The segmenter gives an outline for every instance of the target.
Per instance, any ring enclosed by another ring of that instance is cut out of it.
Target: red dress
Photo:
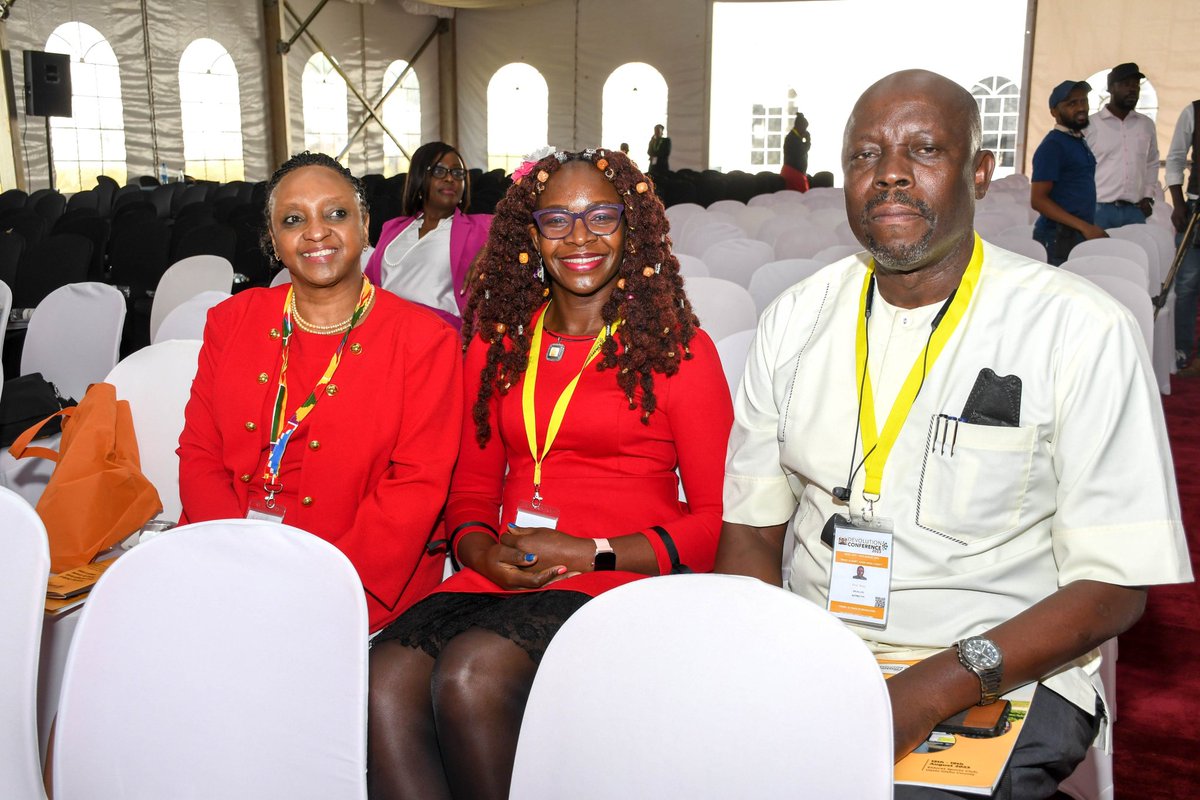
[[[613,369],[598,371],[594,362],[583,373],[552,448],[543,461],[541,495],[559,514],[557,530],[583,538],[614,537],[643,531],[654,550],[662,575],[671,572],[671,561],[653,526],[665,528],[676,545],[681,562],[697,572],[712,570],[721,526],[723,467],[733,408],[716,348],[704,331],[698,331],[690,344],[691,356],[673,377],[653,375],[657,407],[647,426],[641,422],[642,409],[631,410]],[[460,451],[444,520],[447,536],[465,521],[483,521],[502,531],[516,516],[517,505],[532,500],[533,463],[522,417],[522,381],[491,401],[492,436],[485,447],[478,446],[470,408],[477,394],[488,345],[477,339],[468,348],[464,377],[466,405]],[[538,448],[543,446],[553,404],[585,360],[591,341],[563,337],[565,352],[561,362],[546,361],[545,352],[558,338],[548,330],[543,336],[535,396]],[[589,572],[551,584],[546,590],[570,590],[592,595],[645,576],[619,569],[615,571]],[[500,593],[505,591],[478,572],[465,568],[438,587],[438,591]],[[679,501],[677,467],[689,502]]]
[[[337,392],[323,396],[292,437],[281,466],[279,505],[286,508],[284,523],[312,532],[339,548],[355,566],[364,585],[371,630],[380,629],[436,586],[443,574],[444,554],[427,552],[446,493],[457,452],[462,403],[461,350],[456,332],[428,311],[384,291],[376,291],[374,307],[349,338],[333,380]],[[279,330],[288,286],[245,291],[211,309],[179,445],[182,522],[244,517],[250,501],[263,498],[263,475],[270,439],[270,421],[280,366],[281,340],[270,332]],[[340,338],[297,332],[289,350],[289,414],[305,398],[323,373]]]

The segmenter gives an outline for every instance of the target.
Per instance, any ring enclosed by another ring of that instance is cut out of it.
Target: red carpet
[[[1117,800],[1173,800],[1200,795],[1200,653],[1200,588],[1195,584],[1151,587],[1146,613],[1136,626],[1120,637],[1117,670],[1118,705],[1114,755],[1115,793]],[[1163,398],[1194,574],[1200,574],[1200,413],[1200,377],[1172,379],[1172,395]]]

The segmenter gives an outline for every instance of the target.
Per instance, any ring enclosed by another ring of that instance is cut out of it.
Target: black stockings
[[[421,650],[391,640],[375,645],[370,656],[369,779],[371,800],[388,800],[392,798],[502,800],[507,797],[522,715],[537,666],[524,650],[505,637],[480,628],[471,628],[451,639],[436,660]]]

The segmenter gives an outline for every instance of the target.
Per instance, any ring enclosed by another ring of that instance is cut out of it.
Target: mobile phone
[[[1001,735],[1008,730],[1008,721],[1011,705],[1006,699],[984,706],[973,706],[941,722],[934,728],[937,731],[977,738],[988,738]]]

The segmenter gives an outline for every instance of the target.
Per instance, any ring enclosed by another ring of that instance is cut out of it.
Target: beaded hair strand
[[[606,324],[622,321],[614,336],[605,341],[596,369],[616,369],[616,380],[628,399],[630,410],[641,409],[641,421],[647,424],[656,407],[653,374],[674,375],[681,360],[691,358],[689,346],[698,323],[684,291],[677,258],[672,254],[664,206],[654,191],[653,183],[620,151],[588,150],[578,153],[556,153],[541,159],[514,183],[497,206],[488,241],[472,282],[463,333],[467,345],[477,336],[489,344],[486,364],[481,372],[480,390],[473,407],[477,441],[483,446],[491,437],[490,400],[497,391],[502,395],[518,382],[528,363],[532,332],[528,323],[549,295],[549,276],[539,277],[541,260],[527,232],[542,191],[565,162],[588,162],[612,183],[624,206],[625,249],[613,293],[601,312]]]

